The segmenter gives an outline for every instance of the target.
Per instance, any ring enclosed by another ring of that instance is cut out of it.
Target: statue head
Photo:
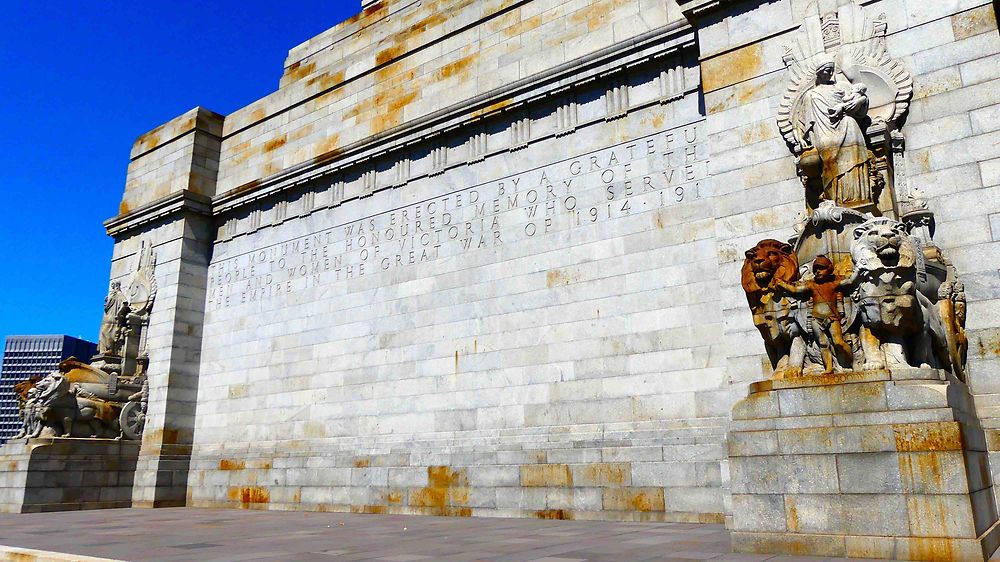
[[[836,62],[828,55],[824,55],[819,58],[816,70],[817,84],[832,84],[836,82],[835,78],[836,70]]]
[[[835,278],[834,265],[832,261],[825,255],[820,255],[815,258],[812,267],[814,278],[817,282],[826,282]]]
[[[863,270],[874,270],[888,268],[905,268],[910,269],[915,268],[919,251],[917,243],[913,237],[909,235],[905,224],[883,217],[872,219],[854,229],[854,240],[851,246],[851,252],[855,268]]]
[[[794,281],[798,279],[798,263],[793,249],[789,244],[770,239],[762,241],[745,253],[745,259],[742,271],[742,285],[748,295],[766,291],[772,290],[776,281]]]

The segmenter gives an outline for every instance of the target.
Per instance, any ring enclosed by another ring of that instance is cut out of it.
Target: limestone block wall
[[[4,470],[0,474],[0,512],[15,513],[30,513],[90,509],[104,509],[130,507],[132,498],[133,481],[140,444],[128,441],[35,439],[29,445],[22,440],[11,442],[0,448],[0,461]]]
[[[222,116],[198,107],[139,137],[132,148],[124,195],[118,213],[123,215],[182,191],[187,191],[211,198],[215,193],[215,181],[218,170],[218,156],[222,126]]]
[[[206,217],[188,210],[158,219],[143,228],[130,231],[116,243],[113,257],[112,278],[124,278],[135,270],[144,244],[156,254],[157,295],[146,336],[149,353],[149,395],[147,416],[135,480],[134,506],[151,507],[185,505],[188,469],[193,433],[200,360],[202,323],[208,255],[213,234]]]
[[[723,508],[721,461],[729,392],[717,343],[720,333],[708,145],[697,94],[681,89],[664,98],[661,78],[695,73],[681,54],[576,88],[553,101],[543,99],[460,132],[485,139],[482,155],[435,167],[435,150],[414,149],[402,176],[398,158],[367,165],[356,181],[325,180],[258,203],[225,221],[211,261],[190,494],[190,504],[428,514],[721,521]],[[611,90],[629,85],[629,105],[618,108]]]
[[[201,345],[202,318],[205,304],[206,269],[215,232],[212,227],[210,198],[214,195],[223,117],[198,107],[139,138],[134,145],[120,215],[105,222],[109,234],[115,238],[110,277],[125,285],[146,254],[155,256],[156,297],[144,339],[148,350],[149,406],[135,478],[134,505],[151,507],[184,505],[186,495],[188,467],[193,432]]]
[[[295,167],[338,157],[351,146],[375,135],[386,135],[404,123],[431,117],[436,112],[527,78],[682,19],[674,3],[655,0],[599,0],[586,2],[561,0],[440,0],[433,2],[377,2],[360,14],[290,52],[280,90],[226,117],[219,184],[220,192],[252,188],[256,183]],[[504,98],[493,101],[501,106],[510,102]]]
[[[143,242],[157,246],[159,292],[150,330],[151,412],[133,496],[137,505],[187,505],[457,515],[720,521],[729,510],[726,431],[731,407],[770,370],[739,284],[743,251],[764,237],[788,238],[805,201],[793,160],[774,122],[785,83],[782,48],[804,17],[807,1],[742,2],[578,0],[372,2],[360,15],[291,50],[277,92],[226,117],[212,116],[188,138],[184,116],[137,143],[122,215],[107,224],[117,242],[111,277],[125,276]],[[888,14],[890,51],[912,71],[918,89],[906,128],[911,185],[925,190],[939,219],[938,240],[968,284],[973,389],[988,426],[996,427],[995,400],[996,263],[991,204],[997,198],[996,59],[1000,45],[992,6],[983,0],[865,2],[866,10]],[[204,161],[187,157],[201,139]]]
[[[902,61],[912,74],[916,91],[904,129],[907,149],[905,164],[910,186],[924,192],[937,219],[936,241],[952,261],[966,285],[969,301],[970,385],[986,428],[999,428],[1000,357],[997,353],[1000,249],[996,219],[1000,197],[1000,177],[997,172],[1000,155],[1000,65],[1000,42],[993,3],[981,0],[927,2],[920,0],[887,0],[863,3],[870,15],[887,14],[889,53]],[[764,238],[789,239],[795,217],[804,207],[804,196],[793,161],[774,120],[787,81],[782,58],[811,2],[787,0],[765,3],[735,2],[697,17],[697,23],[705,102],[717,199],[717,233],[728,358],[727,371],[734,383],[759,380],[768,368],[740,286],[743,251]],[[825,9],[836,9],[836,2],[820,2]],[[998,443],[995,432],[989,432],[994,450]]]

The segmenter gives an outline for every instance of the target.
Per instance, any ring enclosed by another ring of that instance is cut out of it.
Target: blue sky
[[[360,11],[360,0],[298,0],[290,3],[247,0],[75,1],[36,2],[27,0],[8,0],[0,12],[0,171],[0,188],[6,208],[0,226],[0,246],[4,247],[0,288],[0,335],[62,333],[96,341],[108,280],[112,240],[104,233],[102,222],[116,213],[124,185],[130,147],[137,136],[198,105],[226,115],[277,89],[287,50]]]

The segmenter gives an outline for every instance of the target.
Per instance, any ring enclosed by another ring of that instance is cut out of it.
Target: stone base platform
[[[754,384],[749,397],[735,406],[729,441],[733,500],[732,540],[734,552],[865,558],[952,561],[985,560],[1000,546],[1000,530],[984,432],[978,423],[967,387],[944,371],[914,369],[901,372],[854,373],[770,381]]]
[[[42,438],[12,442],[0,447],[0,513],[26,513],[131,507],[134,474],[140,446],[139,442],[92,439],[63,439]]]

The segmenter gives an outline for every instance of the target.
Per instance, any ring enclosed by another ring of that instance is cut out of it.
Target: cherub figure
[[[853,353],[851,347],[844,338],[838,302],[846,289],[854,284],[854,278],[846,279],[835,274],[833,262],[826,255],[820,255],[814,261],[812,266],[813,278],[794,285],[784,282],[777,283],[784,291],[794,296],[809,298],[811,305],[810,329],[822,352],[824,367],[824,375],[834,374],[837,362],[842,366],[850,366],[853,362]]]

